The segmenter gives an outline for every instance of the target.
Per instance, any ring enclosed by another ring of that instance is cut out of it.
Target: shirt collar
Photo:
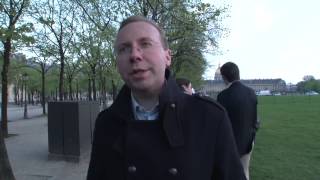
[[[158,118],[159,114],[159,102],[157,102],[157,103],[151,110],[147,110],[137,102],[132,93],[131,91],[131,93],[132,107],[135,119],[138,120],[156,120]]]

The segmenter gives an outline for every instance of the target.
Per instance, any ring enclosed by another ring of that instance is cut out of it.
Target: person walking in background
[[[253,143],[256,135],[258,119],[257,118],[257,98],[254,90],[248,87],[240,82],[240,74],[238,66],[232,62],[227,62],[221,67],[220,71],[227,88],[220,92],[217,97],[217,101],[226,109],[230,119],[232,126],[238,150],[240,157],[247,179],[249,180],[249,167],[250,159],[253,147]]]
[[[185,94],[180,90],[175,80],[170,74],[169,67],[171,63],[171,54],[164,34],[161,28],[152,21],[140,16],[131,16],[122,22],[118,31],[114,47],[117,69],[125,83],[114,102],[109,108],[103,111],[98,115],[95,126],[90,162],[87,176],[87,180],[123,180],[128,179],[151,180],[164,180],[168,179],[185,180],[244,180],[245,178],[232,132],[231,125],[225,110],[217,103]]]
[[[183,92],[187,94],[192,95],[194,94],[194,90],[190,81],[191,80],[189,80],[185,78],[178,78],[177,77],[176,82]]]

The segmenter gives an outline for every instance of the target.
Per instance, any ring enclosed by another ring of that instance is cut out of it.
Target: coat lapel
[[[160,108],[162,111],[161,115],[162,115],[161,119],[163,119],[163,126],[166,136],[171,147],[178,147],[184,145],[184,139],[182,125],[182,121],[179,115],[181,114],[183,104],[181,103],[182,97],[183,94],[175,82],[175,81],[172,77],[171,78],[169,73],[168,70],[166,74],[167,78],[167,82],[161,94],[159,100]]]
[[[184,139],[182,125],[182,121],[179,115],[182,113],[183,105],[181,101],[183,97],[183,94],[175,82],[175,80],[170,75],[169,69],[166,72],[166,77],[167,81],[159,97],[159,101],[160,113],[159,117],[162,122],[164,131],[169,143],[171,147],[178,147],[184,145]],[[119,119],[124,126],[126,123],[134,118],[131,106],[130,89],[125,84],[119,93],[117,98],[114,103],[110,108],[114,112],[115,116]],[[122,151],[119,146],[123,138],[119,137],[113,146],[116,151]],[[121,133],[121,137],[124,133]]]

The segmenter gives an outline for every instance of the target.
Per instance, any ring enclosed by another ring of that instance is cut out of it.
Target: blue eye
[[[120,47],[118,50],[118,54],[121,54],[126,53],[131,51],[131,47],[127,46],[122,46],[124,47]]]
[[[141,47],[144,48],[146,48],[152,46],[152,43],[148,41],[145,41],[141,43]]]

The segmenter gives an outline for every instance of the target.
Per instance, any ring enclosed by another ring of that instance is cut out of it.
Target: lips
[[[146,69],[135,69],[129,74],[135,78],[142,79],[140,78],[144,78],[145,75],[148,70]]]
[[[145,72],[147,70],[141,69],[135,69],[131,72],[131,76],[132,75]]]

